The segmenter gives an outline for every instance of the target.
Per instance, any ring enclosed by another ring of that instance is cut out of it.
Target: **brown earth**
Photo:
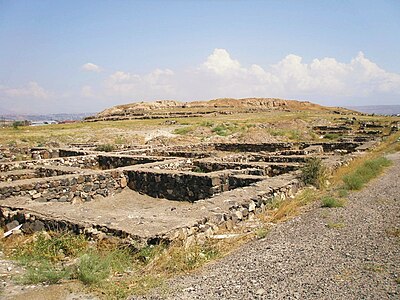
[[[142,102],[119,105],[109,108],[97,114],[95,117],[100,118],[114,116],[124,116],[160,110],[175,111],[184,109],[188,109],[193,112],[194,109],[206,108],[211,109],[232,109],[263,110],[267,109],[274,110],[299,110],[322,111],[338,111],[349,112],[349,109],[326,107],[306,101],[288,100],[272,98],[246,98],[242,99],[224,98],[205,101],[181,102],[173,100],[161,100],[153,102]]]

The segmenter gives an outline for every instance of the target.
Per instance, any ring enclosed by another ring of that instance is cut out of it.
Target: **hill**
[[[347,109],[335,107],[327,107],[312,103],[308,101],[289,100],[273,98],[245,98],[241,99],[225,98],[221,98],[207,101],[181,102],[173,100],[160,100],[153,102],[140,102],[114,106],[103,111],[93,116],[85,118],[86,121],[114,120],[135,119],[166,118],[192,116],[203,116],[209,114],[226,114],[276,110],[293,111],[334,111],[338,113],[347,113],[351,112]]]

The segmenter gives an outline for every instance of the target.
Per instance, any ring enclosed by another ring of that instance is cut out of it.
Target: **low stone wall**
[[[4,163],[0,164],[0,172],[5,172],[9,171],[33,168],[36,166],[62,166],[75,167],[85,169],[95,169],[99,167],[98,160],[96,155],[88,155],[86,156],[76,156],[61,158],[46,159],[26,161]]]
[[[221,151],[238,152],[261,152],[259,151],[273,152],[285,150],[290,149],[293,147],[293,143],[257,143],[259,144],[251,143],[215,143],[214,146],[215,150]]]
[[[12,171],[0,173],[0,182],[9,182],[18,180],[29,179],[37,177],[37,176],[34,170],[16,170]]]
[[[95,195],[109,196],[110,194],[120,192],[127,184],[127,180],[122,171],[85,174],[76,174],[59,176],[47,178],[22,180],[9,183],[0,183],[0,200],[13,196],[18,197],[28,197],[34,200],[43,202],[52,201],[58,201],[62,202],[71,201],[75,198],[90,201]]]
[[[205,172],[212,172],[224,170],[233,170],[254,169],[258,169],[263,171],[263,176],[270,176],[270,177],[290,172],[297,170],[300,166],[299,164],[289,163],[284,164],[276,163],[259,163],[255,162],[253,163],[223,162],[219,162],[202,160],[195,163],[199,168]]]
[[[351,152],[355,151],[355,147],[356,148],[362,144],[358,142],[319,142],[315,143],[315,142],[302,142],[298,144],[299,148],[302,149],[312,146],[322,146],[325,153],[326,152],[332,152],[336,150],[345,150],[350,153]]]
[[[125,171],[129,179],[128,182],[128,186],[132,189],[138,192],[143,193],[156,198],[165,198],[170,200],[187,201],[192,202],[201,199],[209,198],[213,195],[230,189],[229,180],[230,172],[216,172],[212,174],[187,173],[170,170],[138,169]]]
[[[281,176],[288,180],[279,180],[278,184],[268,185],[268,180],[256,183],[254,188],[258,190],[255,196],[242,198],[239,201],[226,199],[227,195],[214,196],[213,201],[217,203],[223,202],[228,205],[228,209],[210,214],[206,212],[204,218],[200,220],[195,224],[173,230],[161,238],[168,240],[180,240],[184,242],[185,246],[189,246],[195,243],[203,243],[206,239],[211,237],[221,231],[230,230],[238,223],[250,219],[254,219],[256,214],[265,212],[269,203],[274,199],[279,199],[283,200],[294,195],[302,186],[302,182],[288,174]],[[220,196],[224,200],[219,200]]]
[[[151,163],[164,160],[163,159],[158,157],[140,156],[117,155],[116,155],[99,155],[98,158],[98,164],[100,168],[104,170],[107,169],[112,169],[122,167],[130,166],[134,165],[141,164]]]

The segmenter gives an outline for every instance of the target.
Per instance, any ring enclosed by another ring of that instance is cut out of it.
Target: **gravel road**
[[[400,299],[400,240],[399,236],[400,222],[400,152],[388,156],[394,163],[383,175],[369,183],[362,191],[351,193],[345,206],[341,208],[322,208],[317,205],[307,212],[287,222],[275,226],[265,239],[252,242],[240,248],[232,254],[189,275],[173,279],[169,284],[169,292],[165,296],[149,295],[146,299],[158,299],[162,298],[173,299]]]

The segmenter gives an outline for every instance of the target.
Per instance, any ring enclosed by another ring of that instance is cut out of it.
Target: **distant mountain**
[[[93,115],[93,113],[82,113],[70,114],[66,113],[54,114],[30,115],[20,114],[4,113],[3,114],[0,110],[0,119],[15,120],[19,120],[40,121],[46,120],[49,121],[55,121],[76,120],[81,120],[86,117]]]
[[[391,115],[395,115],[400,114],[400,105],[372,105],[368,106],[346,106],[346,108],[347,108],[361,112],[370,114]]]

